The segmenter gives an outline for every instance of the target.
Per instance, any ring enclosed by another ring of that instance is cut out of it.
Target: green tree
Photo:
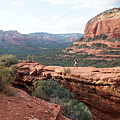
[[[30,60],[31,58],[31,56],[29,54],[27,57],[27,60]]]
[[[27,88],[32,92],[31,95],[34,96],[35,96],[42,99],[44,98],[44,93],[42,89],[41,90],[42,87],[40,83],[42,81],[33,81],[32,86],[30,86],[26,85]]]
[[[0,57],[0,64],[6,66],[12,66],[10,65],[18,63],[18,61],[16,57],[14,55],[10,54],[9,55],[5,54],[4,55]]]
[[[35,57],[35,56],[33,54],[31,57],[33,61]]]
[[[8,68],[0,66],[0,92],[1,92],[5,93],[9,95],[13,95],[14,93],[14,91],[11,87],[11,83],[10,85],[11,79],[11,75]]]
[[[89,110],[84,104],[79,102],[73,98],[72,93],[70,93],[68,89],[66,89],[62,88],[60,84],[51,79],[47,80],[45,80],[35,81],[33,82],[33,86],[27,88],[32,91],[32,95],[34,95],[38,97],[39,97],[45,93],[44,95],[47,95],[43,97],[45,98],[45,99],[52,103],[53,103],[57,104],[61,106],[61,113],[65,116],[73,120],[90,120],[91,118],[91,114]]]
[[[0,76],[0,92],[2,92],[4,87],[2,79],[2,76]]]

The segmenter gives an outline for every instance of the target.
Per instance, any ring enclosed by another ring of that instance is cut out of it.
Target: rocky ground
[[[24,91],[23,91],[19,89],[14,88],[15,90],[15,95],[13,96],[9,96],[4,94],[0,94],[0,120],[70,120],[61,115],[61,107],[58,105],[46,102],[44,101],[46,100],[42,100],[35,97],[32,97]]]

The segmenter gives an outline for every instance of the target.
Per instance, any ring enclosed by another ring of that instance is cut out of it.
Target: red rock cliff
[[[111,9],[106,11],[99,14],[87,22],[86,26],[85,27],[84,34],[83,38],[92,37],[93,39],[93,37],[101,34],[105,34],[105,35],[109,37],[107,38],[119,38],[120,36],[120,8],[113,8]]]

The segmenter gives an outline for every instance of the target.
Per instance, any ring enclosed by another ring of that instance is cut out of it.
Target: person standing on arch
[[[75,61],[74,68],[77,67],[78,67],[78,60],[77,59],[73,60]]]

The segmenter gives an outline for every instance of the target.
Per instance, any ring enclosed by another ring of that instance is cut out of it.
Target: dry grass
[[[12,86],[6,86],[8,85],[4,86],[4,88],[3,92],[8,95],[13,96],[15,92],[13,88],[10,87]]]

